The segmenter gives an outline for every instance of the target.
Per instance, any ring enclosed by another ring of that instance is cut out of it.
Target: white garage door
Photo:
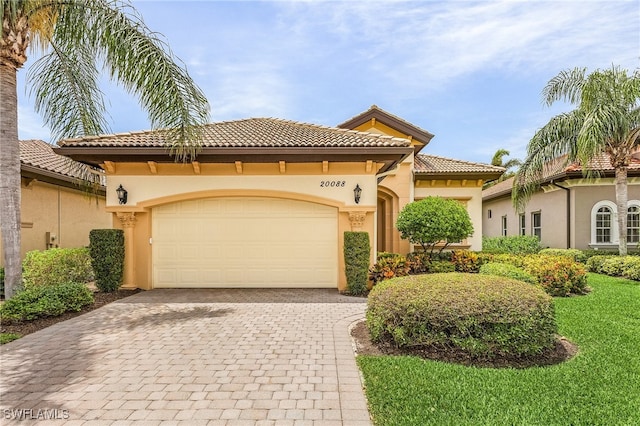
[[[337,287],[338,271],[337,208],[307,202],[279,199],[242,197],[238,198],[215,198],[186,201],[160,206],[153,209],[152,249],[153,255],[153,279],[155,288],[184,287]]]

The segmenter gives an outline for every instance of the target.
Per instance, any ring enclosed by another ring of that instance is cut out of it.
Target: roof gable
[[[406,137],[418,143],[414,143],[416,153],[430,142],[434,135],[426,130],[422,129],[407,121],[380,108],[376,105],[372,105],[368,110],[338,125],[339,128],[367,130],[374,128],[386,131],[379,123],[399,133],[398,136]]]

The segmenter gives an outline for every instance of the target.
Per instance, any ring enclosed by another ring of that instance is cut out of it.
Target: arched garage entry
[[[338,280],[338,207],[298,200],[255,196],[247,197],[242,196],[192,199],[155,206],[152,210],[152,236],[153,288],[182,287],[203,288],[230,287],[323,287],[336,288]]]

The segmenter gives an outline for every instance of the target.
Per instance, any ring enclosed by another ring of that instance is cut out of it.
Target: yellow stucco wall
[[[344,274],[343,243],[343,232],[355,230],[368,232],[373,247],[375,231],[375,212],[377,200],[376,173],[382,165],[375,163],[319,163],[253,164],[179,164],[146,164],[142,163],[112,164],[107,174],[107,210],[113,213],[113,226],[125,229],[126,249],[131,257],[125,268],[124,288],[138,287],[149,290],[152,286],[152,255],[150,241],[153,237],[152,233],[153,207],[168,203],[200,198],[237,196],[282,198],[305,201],[334,206],[338,208],[338,290],[346,290],[346,278]],[[127,205],[119,205],[115,190],[120,184],[129,192]],[[362,190],[360,202],[355,204],[354,191],[357,184]],[[372,249],[371,260],[375,259]]]
[[[104,197],[92,197],[79,190],[59,186],[34,180],[29,182],[23,181],[21,196],[21,248],[22,258],[28,251],[37,250],[43,250],[47,249],[46,232],[50,233],[56,237],[53,245],[63,248],[80,247],[89,245],[89,230],[100,228],[111,228],[112,221],[111,214],[105,211],[105,202]],[[4,258],[0,241],[0,265],[4,265]]]
[[[412,171],[414,163],[414,155],[410,155],[400,166],[397,171],[385,177],[379,185],[379,195],[382,200],[391,196],[397,204],[397,209],[394,203],[392,210],[387,209],[383,214],[387,216],[385,222],[386,248],[377,248],[379,252],[383,250],[404,254],[412,251],[411,244],[406,240],[400,239],[400,234],[395,227],[398,214],[406,204],[418,199],[434,196],[464,200],[474,228],[474,235],[467,240],[470,250],[482,250],[482,180],[453,179],[449,178],[436,179],[425,181],[418,180],[414,181]],[[379,120],[373,120],[358,126],[355,130],[378,133],[396,137],[408,138],[409,136],[386,125]]]

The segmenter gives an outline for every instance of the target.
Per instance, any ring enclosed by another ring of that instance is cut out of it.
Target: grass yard
[[[601,275],[589,274],[589,286],[594,290],[586,296],[555,299],[556,312],[560,333],[579,346],[579,353],[572,359],[559,365],[518,370],[468,367],[412,357],[376,356],[358,356],[358,363],[363,373],[370,410],[376,425],[634,425],[640,425],[640,283]]]

